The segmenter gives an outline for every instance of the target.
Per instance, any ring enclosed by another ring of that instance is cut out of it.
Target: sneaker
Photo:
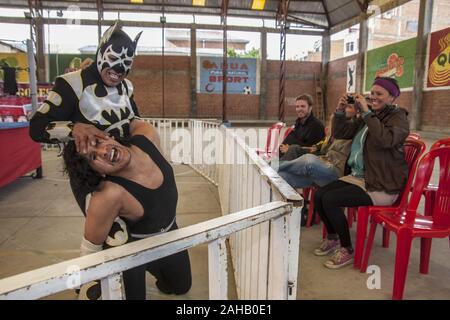
[[[352,263],[354,260],[353,255],[354,254],[349,252],[346,248],[341,248],[337,250],[336,251],[330,260],[329,260],[324,263],[325,267],[332,269],[338,269]]]
[[[339,240],[334,240],[324,239],[320,247],[314,250],[314,254],[318,256],[324,256],[329,254],[333,252],[340,247],[340,243]]]

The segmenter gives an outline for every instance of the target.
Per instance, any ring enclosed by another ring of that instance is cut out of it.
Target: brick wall
[[[158,117],[162,116],[163,112],[162,107],[162,57],[158,56],[137,56],[133,64],[133,68],[129,78],[133,83],[135,92],[135,100],[138,106],[141,116]],[[164,95],[164,115],[167,117],[189,117],[190,103],[190,57],[182,56],[166,56],[164,59],[165,70],[164,77],[165,94]]]
[[[423,93],[422,125],[422,129],[427,131],[431,131],[444,132],[450,134],[450,90],[435,90],[429,91]]]
[[[258,119],[259,107],[259,95],[228,94],[227,97],[227,119]],[[218,94],[197,94],[197,118],[207,117],[222,118],[222,95]]]
[[[135,89],[135,99],[142,116],[157,117],[162,117],[162,58],[158,56],[137,56],[134,63],[129,79],[133,82]],[[165,56],[165,101],[164,116],[169,117],[190,117],[190,57],[182,56]],[[287,122],[291,123],[296,118],[294,105],[296,96],[302,93],[310,93],[316,100],[315,89],[315,77],[320,77],[321,64],[317,62],[308,62],[286,61],[286,85],[285,89],[287,101],[285,112]],[[424,130],[450,132],[449,126],[450,120],[450,101],[449,96],[450,90],[424,91],[423,114],[422,124]],[[356,59],[356,55],[335,60],[330,62],[328,72],[327,100],[328,108],[328,116],[334,109],[340,95],[345,92],[347,62]],[[227,110],[229,119],[258,119],[259,109],[259,95],[227,95]],[[266,118],[275,120],[278,116],[279,61],[268,60],[266,77],[267,81],[266,112]],[[222,100],[221,95],[211,94],[197,94],[197,117],[222,117]],[[412,91],[402,93],[397,102],[402,107],[411,111]]]
[[[321,62],[308,62],[286,61],[286,73],[285,94],[286,98],[285,113],[285,118],[289,123],[297,117],[295,111],[295,97],[301,94],[306,93],[311,95],[316,103],[315,77],[320,78]],[[267,63],[267,75],[266,73],[267,83],[266,113],[268,119],[278,119],[279,74],[280,62],[275,60],[268,60]]]

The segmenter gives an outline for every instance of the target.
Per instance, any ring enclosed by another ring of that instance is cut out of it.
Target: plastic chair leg
[[[306,227],[311,227],[313,217],[314,213],[314,203],[315,189],[311,188],[309,189],[311,190],[309,193],[309,202],[308,215],[307,220]]]
[[[420,260],[420,273],[424,274],[428,274],[429,268],[429,263],[431,250],[432,240],[431,238],[421,238]]]
[[[435,197],[436,193],[435,191],[427,191],[426,190],[425,195],[424,216],[430,216],[433,214],[434,204]]]
[[[390,235],[390,231],[385,228],[383,228],[383,235],[382,246],[385,248],[389,248]]]
[[[349,229],[352,228],[352,223],[353,221],[351,208],[348,207],[346,208],[347,212],[347,222]]]
[[[347,220],[349,228],[352,228],[353,222],[356,221],[355,216],[356,218],[357,208],[349,207],[347,207]]]
[[[392,299],[395,300],[402,300],[403,296],[405,284],[408,268],[409,261],[412,242],[412,238],[410,230],[406,229],[400,229],[397,237],[397,243],[395,265],[394,279]]]
[[[377,226],[377,223],[374,221],[372,221],[369,232],[368,239],[366,247],[364,251],[364,257],[361,264],[360,272],[365,273],[367,269],[368,262],[373,244]]]
[[[357,213],[358,214],[356,234],[355,252],[354,261],[354,268],[359,269],[361,265],[361,261],[363,256],[364,246],[367,231],[368,217],[368,211],[367,207],[359,207]]]
[[[316,224],[320,224],[320,222],[321,220],[319,215],[317,213],[315,216],[315,222]]]

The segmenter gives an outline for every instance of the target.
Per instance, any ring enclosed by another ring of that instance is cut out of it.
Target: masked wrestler
[[[77,153],[74,142],[69,142],[64,151],[64,161],[71,180],[78,185],[88,185],[95,190],[86,204],[86,219],[84,237],[81,248],[82,255],[100,251],[115,220],[119,217],[124,220],[129,228],[130,241],[144,238],[178,228],[175,219],[178,194],[172,167],[165,159],[159,150],[159,138],[155,129],[149,123],[137,128],[129,140],[121,143],[109,137],[105,138],[100,137],[95,140],[95,145],[88,145],[86,154]],[[186,250],[152,262],[146,265],[124,272],[124,284],[127,299],[145,299],[145,269],[157,278],[156,286],[164,293],[185,294],[191,287],[191,272],[188,254]],[[84,289],[81,294],[85,294],[91,299],[95,291],[91,286],[91,293]],[[97,281],[97,295],[100,287]]]
[[[88,146],[95,144],[96,138],[105,138],[109,135],[117,138],[126,137],[143,123],[135,120],[139,116],[137,107],[133,99],[133,84],[126,78],[131,69],[140,34],[133,40],[121,30],[121,25],[117,22],[106,31],[101,39],[97,50],[95,62],[83,69],[57,77],[54,85],[47,98],[30,120],[30,136],[35,142],[60,143],[73,140],[77,150],[86,155]],[[119,219],[113,224],[105,245],[114,246],[124,244],[128,239],[124,222]],[[86,214],[85,209],[86,196],[94,190],[87,185],[78,186],[70,178],[70,184],[77,202],[84,214]]]
[[[86,154],[88,145],[94,143],[96,138],[110,135],[118,138],[129,136],[130,132],[137,124],[133,124],[134,120],[138,115],[137,107],[133,99],[133,85],[126,77],[129,73],[132,65],[140,32],[133,41],[121,29],[118,21],[106,31],[101,40],[96,55],[96,62],[85,69],[62,75],[56,78],[55,83],[47,98],[31,119],[30,124],[30,135],[33,141],[51,143],[66,142],[73,138],[78,151]],[[89,190],[83,189],[75,189],[71,182],[72,189],[80,207],[84,212],[85,197]]]
[[[121,29],[119,22],[117,22],[107,30],[100,41],[96,56],[96,62],[84,69],[57,77],[54,85],[47,98],[30,120],[30,136],[37,142],[55,143],[66,142],[73,139],[78,150],[83,153],[87,153],[87,145],[95,143],[95,138],[111,135],[118,138],[128,136],[133,129],[140,125],[133,120],[139,116],[136,104],[133,99],[133,87],[131,82],[125,79],[131,69],[140,33],[132,40]],[[86,195],[93,191],[88,188],[76,188],[71,181],[72,190],[79,206],[84,213]]]

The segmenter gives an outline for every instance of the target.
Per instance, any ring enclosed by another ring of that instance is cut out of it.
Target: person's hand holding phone
[[[369,107],[366,99],[363,95],[359,94],[357,94],[354,96],[355,100],[355,105],[359,112],[364,113],[369,111]]]
[[[337,109],[336,107],[336,112],[344,112],[347,105],[347,94],[343,94],[340,98],[338,102]]]

